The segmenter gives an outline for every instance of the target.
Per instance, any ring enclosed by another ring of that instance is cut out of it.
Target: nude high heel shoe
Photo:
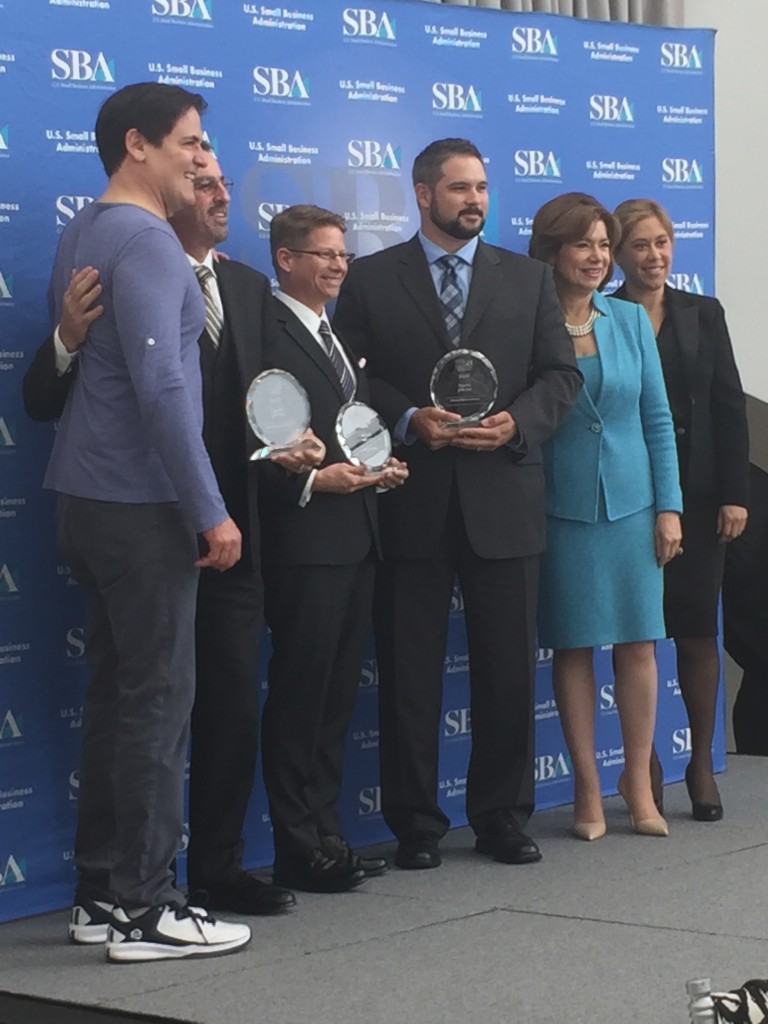
[[[574,822],[572,829],[573,835],[577,838],[589,842],[597,840],[605,836],[607,830],[605,820],[602,821]]]
[[[667,823],[663,816],[659,815],[641,819],[635,819],[630,806],[624,787],[623,772],[619,777],[617,786],[618,790],[628,807],[631,827],[636,834],[648,836],[665,837],[669,836],[669,828]]]

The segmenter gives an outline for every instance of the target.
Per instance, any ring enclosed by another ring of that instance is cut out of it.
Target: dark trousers
[[[85,696],[75,859],[83,892],[132,907],[185,903],[175,886],[171,867],[182,836],[184,772],[194,688],[194,620],[198,570],[193,566],[198,554],[196,537],[175,504],[119,504],[61,495],[59,540],[74,577],[87,589],[89,598],[87,654],[92,672]]]
[[[319,846],[319,836],[341,833],[336,807],[342,780],[345,735],[355,704],[370,621],[374,573],[373,559],[369,557],[359,564],[319,566],[274,566],[264,569],[266,618],[272,633],[273,654],[269,668],[269,693],[263,714],[263,765],[274,833],[276,860],[299,855]]]
[[[533,752],[533,687],[535,664],[534,633],[538,583],[538,556],[496,560],[478,558],[468,542],[456,495],[437,558],[383,561],[378,573],[374,617],[379,674],[382,811],[388,826],[398,838],[415,831],[427,831],[441,837],[451,824],[437,803],[438,757],[442,702],[442,685],[452,587],[457,574],[463,594],[469,654],[472,744],[467,781],[467,816],[475,832],[482,832],[498,812],[511,810],[521,827],[528,821],[534,806]]]
[[[200,575],[195,633],[197,665],[195,701],[191,719],[192,739],[190,766],[189,805],[191,837],[188,852],[188,877],[190,889],[203,889],[242,870],[243,828],[256,769],[259,733],[258,653],[263,621],[263,593],[261,577],[243,560],[224,573],[205,568]]]

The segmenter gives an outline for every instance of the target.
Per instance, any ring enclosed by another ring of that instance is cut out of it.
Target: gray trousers
[[[84,702],[78,818],[75,853],[80,893],[130,907],[185,903],[183,895],[176,889],[172,865],[182,837],[184,776],[195,672],[194,624],[198,570],[193,566],[198,554],[196,536],[174,503],[122,504],[60,495],[59,541],[73,575],[88,593],[87,655],[92,672]]]

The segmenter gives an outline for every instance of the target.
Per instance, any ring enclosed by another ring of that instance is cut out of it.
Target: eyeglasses
[[[224,188],[227,192],[231,192],[234,186],[234,182],[230,179],[211,177],[205,177],[195,178],[194,185],[195,190],[212,196],[219,187]]]
[[[355,254],[343,251],[337,251],[332,249],[310,250],[289,249],[289,251],[295,253],[312,255],[317,257],[323,261],[329,263],[338,258],[344,261],[348,264],[351,264],[355,258]]]

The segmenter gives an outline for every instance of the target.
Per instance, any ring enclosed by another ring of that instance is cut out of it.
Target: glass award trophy
[[[443,356],[433,370],[430,383],[430,396],[435,407],[457,414],[462,418],[443,424],[447,428],[454,428],[481,421],[489,413],[495,403],[498,391],[498,378],[492,363],[485,355],[477,351],[466,349],[455,349]]]
[[[340,449],[353,465],[364,465],[369,472],[376,472],[383,469],[391,454],[392,446],[389,432],[380,416],[368,406],[358,401],[350,401],[341,407],[337,416],[335,430]]]
[[[303,447],[314,446],[314,442],[301,440],[311,421],[311,410],[307,393],[293,375],[280,369],[270,369],[261,373],[252,382],[246,395],[246,412],[248,421],[254,433],[264,445],[250,456],[251,461],[268,459],[275,454],[289,452]]]

